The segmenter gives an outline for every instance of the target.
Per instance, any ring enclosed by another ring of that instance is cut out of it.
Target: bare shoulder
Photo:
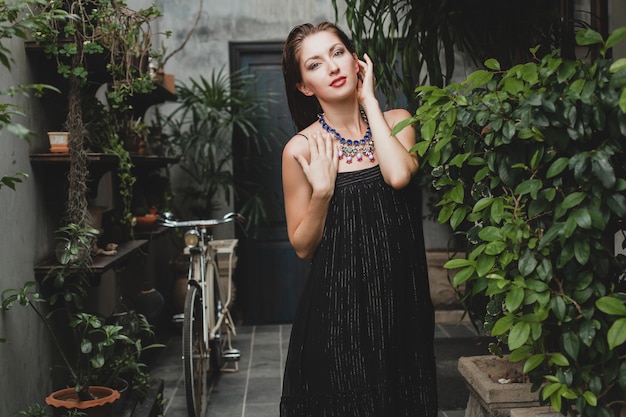
[[[293,157],[293,155],[298,154],[308,157],[310,151],[309,150],[308,138],[310,137],[315,130],[315,124],[312,124],[301,131],[297,133],[288,141],[284,147],[283,152],[283,157],[288,156]]]
[[[309,151],[308,150],[307,137],[300,133],[291,137],[285,145],[283,149],[283,157],[288,156],[292,156],[296,154],[303,154]]]
[[[392,127],[402,121],[411,117],[410,111],[400,108],[396,109],[391,109],[384,112],[384,116],[387,121]]]

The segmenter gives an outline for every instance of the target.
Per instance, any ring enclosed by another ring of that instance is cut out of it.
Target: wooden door
[[[256,96],[261,99],[269,97],[268,105],[270,118],[261,122],[258,127],[262,134],[273,140],[272,149],[261,149],[261,155],[267,166],[256,169],[236,170],[235,175],[239,181],[252,179],[264,187],[271,202],[271,211],[269,221],[256,227],[245,236],[240,235],[239,258],[236,277],[238,295],[236,302],[245,322],[250,324],[279,323],[291,322],[295,313],[298,300],[308,272],[308,262],[298,259],[288,240],[286,227],[282,187],[281,164],[282,149],[287,140],[293,136],[295,129],[290,117],[284,92],[281,63],[282,43],[234,43],[230,45],[232,71],[242,70],[256,76]],[[233,142],[235,158],[246,144],[234,137]]]

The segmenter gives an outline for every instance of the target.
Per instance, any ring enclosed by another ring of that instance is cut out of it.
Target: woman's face
[[[358,80],[357,76],[359,67],[356,56],[351,53],[335,34],[329,31],[322,31],[308,36],[302,41],[299,58],[300,69],[303,81],[297,85],[298,89],[307,96],[314,96],[323,101],[334,98],[339,99],[355,92]]]

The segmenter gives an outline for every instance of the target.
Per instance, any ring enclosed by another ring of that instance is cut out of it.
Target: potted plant
[[[486,60],[486,69],[475,71],[463,81],[442,88],[427,86],[416,88],[422,104],[406,123],[414,123],[420,136],[415,148],[436,179],[434,185],[442,194],[437,219],[464,233],[467,238],[466,258],[448,261],[446,268],[459,268],[454,279],[456,286],[465,283],[472,295],[483,295],[490,301],[483,313],[486,328],[510,353],[510,361],[521,361],[540,400],[565,414],[599,417],[613,416],[626,406],[626,296],[623,277],[625,257],[614,253],[614,234],[622,229],[626,213],[626,59],[606,60],[608,50],[626,36],[626,28],[619,28],[604,40],[595,30],[580,30],[575,37],[580,45],[599,46],[597,59],[565,60],[558,50],[503,71],[497,60]]]
[[[263,106],[251,95],[249,86],[255,79],[241,74],[226,75],[223,69],[212,73],[209,80],[201,76],[197,79],[191,79],[190,84],[180,83],[178,87],[179,104],[163,121],[165,137],[164,148],[166,155],[180,159],[177,165],[183,172],[185,180],[181,188],[172,190],[181,194],[191,217],[211,217],[215,209],[225,202],[230,203],[235,193],[245,202],[240,210],[252,223],[265,219],[265,206],[263,200],[263,191],[251,184],[236,183],[233,173],[233,150],[231,142],[234,134],[247,138],[248,148],[241,157],[241,164],[263,164],[262,160],[254,157],[254,150],[262,146],[268,146],[270,139],[260,138],[255,124],[267,117]]]
[[[149,386],[150,378],[146,363],[142,362],[142,356],[150,349],[161,348],[165,346],[157,343],[145,344],[154,338],[154,332],[152,327],[145,316],[122,305],[121,309],[115,313],[106,323],[120,328],[120,334],[125,336],[116,340],[109,356],[105,358],[102,366],[96,369],[91,378],[93,384],[111,387],[120,386],[120,380],[125,381],[127,386],[142,399],[145,395]]]
[[[89,284],[90,253],[98,233],[95,229],[69,224],[57,230],[61,241],[57,251],[59,265],[51,270],[41,282],[42,292],[38,291],[38,284],[33,281],[26,282],[21,288],[6,289],[2,293],[2,310],[9,310],[16,303],[30,308],[44,324],[50,335],[64,367],[68,371],[67,379],[74,387],[53,392],[45,401],[50,405],[61,408],[61,413],[70,409],[89,408],[100,405],[109,410],[112,403],[119,398],[119,392],[107,387],[102,387],[92,384],[97,371],[114,358],[115,347],[118,342],[135,343],[122,333],[123,326],[105,324],[102,319],[85,311],[83,304]],[[102,398],[105,393],[107,398],[94,403],[94,397]]]
[[[148,72],[148,63],[152,48],[152,36],[151,23],[162,14],[155,5],[139,10],[131,10],[124,1],[86,0],[52,0],[43,7],[43,12],[49,14],[59,10],[69,13],[70,18],[63,21],[48,19],[49,25],[34,32],[34,39],[47,55],[55,60],[58,73],[68,79],[68,112],[65,124],[68,128],[70,139],[70,181],[68,201],[69,222],[84,225],[87,205],[86,196],[86,181],[87,175],[84,106],[83,90],[91,84],[107,83],[106,104],[110,122],[115,129],[116,135],[109,135],[110,145],[106,148],[120,157],[121,188],[125,193],[122,221],[129,221],[130,216],[125,203],[131,199],[133,178],[127,178],[130,171],[128,151],[119,146],[119,142],[130,136],[132,125],[126,122],[133,119],[132,97],[150,92],[156,87],[155,80]]]

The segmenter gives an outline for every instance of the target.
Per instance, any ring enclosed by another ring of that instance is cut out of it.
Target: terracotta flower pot
[[[90,386],[89,391],[95,399],[86,401],[79,401],[78,396],[74,388],[67,388],[51,393],[45,400],[47,404],[53,407],[54,411],[53,415],[56,417],[64,416],[69,410],[79,410],[89,417],[111,417],[113,403],[119,399],[120,393],[116,390],[110,388],[99,386]]]
[[[48,132],[48,136],[50,144],[50,151],[54,153],[69,153],[69,132]]]

